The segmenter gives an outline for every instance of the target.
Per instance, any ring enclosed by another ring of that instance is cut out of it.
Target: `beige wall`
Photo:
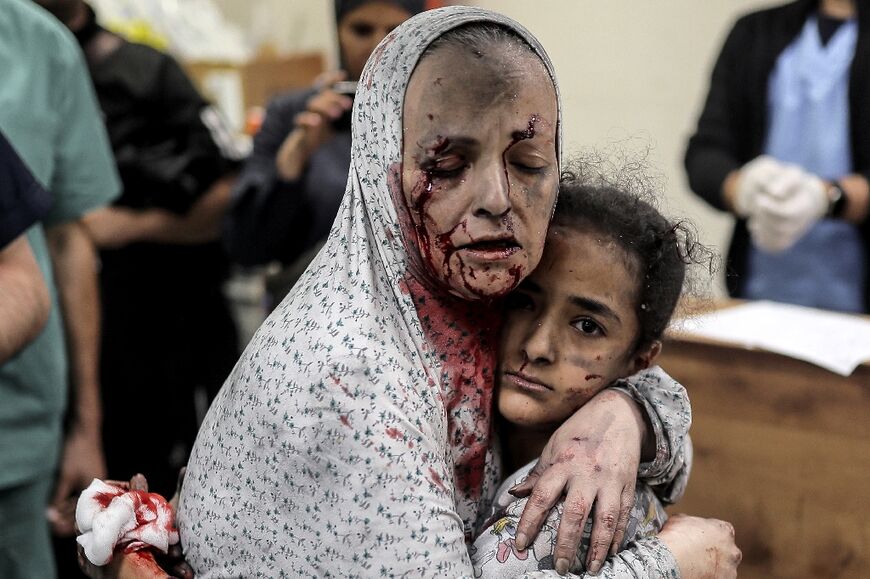
[[[566,150],[609,145],[617,141],[636,151],[651,146],[650,163],[666,177],[668,198],[667,206],[671,213],[689,217],[695,222],[706,242],[725,250],[731,227],[731,219],[707,206],[688,190],[682,164],[685,141],[693,130],[706,92],[711,68],[727,32],[738,15],[760,7],[781,3],[769,0],[545,0],[479,0],[474,4],[502,12],[521,22],[541,40],[555,64],[563,100]],[[717,292],[722,292],[721,279],[717,285]]]
[[[235,23],[248,34],[255,47],[267,44],[282,53],[306,51],[317,51],[325,53],[332,63],[336,61],[336,48],[333,4],[332,0],[214,0],[227,19]]]

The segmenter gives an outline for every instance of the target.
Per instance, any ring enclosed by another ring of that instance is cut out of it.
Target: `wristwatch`
[[[827,191],[829,202],[826,217],[833,218],[840,218],[845,210],[847,202],[847,195],[838,181],[832,181]]]

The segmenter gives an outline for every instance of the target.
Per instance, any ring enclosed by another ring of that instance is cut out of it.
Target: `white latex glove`
[[[743,166],[740,170],[736,196],[734,201],[736,214],[747,219],[756,212],[758,197],[776,178],[787,167],[783,163],[767,155],[761,155]]]
[[[809,229],[812,225],[826,214],[829,202],[823,181],[795,166],[789,165],[784,168],[755,199],[754,213],[749,218],[748,227],[754,243],[763,250],[774,253],[783,251],[794,245]]]

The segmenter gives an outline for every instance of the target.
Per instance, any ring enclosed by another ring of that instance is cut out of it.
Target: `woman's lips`
[[[520,390],[539,393],[552,391],[552,388],[532,378],[522,374],[509,372],[503,374],[502,379],[512,386]]]
[[[462,246],[457,249],[481,261],[493,261],[506,259],[521,251],[522,246],[512,238],[500,239],[477,241]]]

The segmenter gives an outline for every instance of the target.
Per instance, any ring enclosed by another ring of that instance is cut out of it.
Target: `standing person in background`
[[[103,326],[101,374],[104,415],[104,444],[109,475],[127,479],[139,469],[147,471],[153,489],[170,495],[196,435],[199,419],[238,357],[237,334],[222,287],[229,265],[218,239],[221,221],[230,198],[230,173],[235,167],[229,134],[173,58],[146,46],[129,42],[99,26],[93,11],[83,0],[37,0],[72,30],[83,50],[103,113],[124,189],[115,205],[88,215],[84,224],[100,249]],[[149,430],[136,454],[129,453],[129,409],[141,407],[144,400],[159,403],[166,427]]]
[[[29,0],[0,0],[0,70],[4,71],[0,91],[0,127],[40,184],[50,191],[54,201],[41,226],[30,227],[26,235],[52,296],[51,310],[45,328],[33,342],[0,368],[0,578],[52,578],[55,574],[45,510],[55,481],[57,500],[78,492],[94,478],[106,475],[101,445],[98,367],[99,337],[99,308],[95,249],[81,221],[87,214],[113,200],[120,188],[109,146],[81,55],[70,33]],[[62,419],[66,400],[68,379],[73,384],[67,435],[62,445]],[[59,477],[54,476],[61,457]]]
[[[320,248],[332,225],[345,191],[351,154],[350,110],[353,102],[352,88],[336,89],[336,83],[343,80],[357,81],[369,56],[384,36],[403,22],[428,7],[424,0],[335,0],[335,13],[342,70],[324,74],[314,87],[281,95],[270,103],[261,130],[255,137],[253,153],[246,163],[234,191],[234,200],[225,231],[225,238],[232,257],[242,265],[254,265],[277,261],[290,266],[271,292],[272,306],[281,300]]]
[[[50,297],[42,274],[26,236],[26,231],[48,213],[51,205],[51,197],[37,182],[4,136],[0,132],[0,297],[0,366],[38,336],[45,324],[50,310]]]
[[[738,218],[729,253],[729,291],[736,297],[773,300],[842,311],[870,312],[870,286],[867,282],[870,235],[867,216],[870,205],[870,57],[870,10],[865,3],[852,0],[800,0],[753,13],[739,19],[730,33],[714,68],[709,93],[694,136],[689,141],[685,162],[691,188],[716,208],[733,212]]]

